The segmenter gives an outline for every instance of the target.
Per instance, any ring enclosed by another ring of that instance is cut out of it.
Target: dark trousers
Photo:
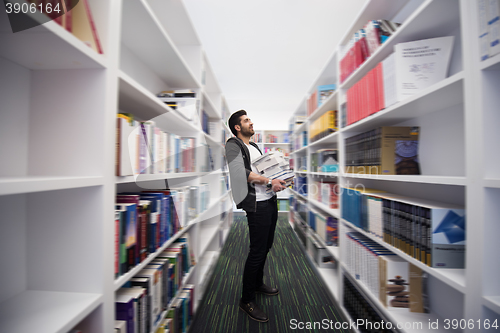
[[[245,265],[243,276],[243,288],[241,301],[247,303],[255,300],[255,290],[263,284],[264,268],[268,252],[271,248],[273,243],[278,214],[277,201],[276,195],[265,201],[258,201],[256,212],[247,212],[247,220],[249,228],[250,244],[250,250]]]

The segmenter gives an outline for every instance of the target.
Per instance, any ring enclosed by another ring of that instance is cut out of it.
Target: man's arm
[[[250,172],[250,173],[247,180],[251,183],[262,185],[267,185],[270,179],[252,172]],[[287,183],[285,181],[277,179],[273,179],[271,183],[272,184],[272,188],[274,192],[278,192],[283,190],[287,187],[283,186]]]
[[[230,182],[234,201],[237,205],[243,201],[246,197],[248,193],[247,179],[251,171],[246,169],[244,164],[243,157],[241,150],[238,144],[232,140],[228,140],[225,147],[226,157],[229,169]]]
[[[248,190],[246,184],[247,182],[252,184],[267,185],[269,180],[268,178],[257,174],[245,168],[242,152],[238,144],[231,140],[226,143],[225,151],[226,149],[226,156],[228,163],[233,193],[233,197],[236,193],[241,194],[241,197],[234,198],[240,202],[246,197]],[[284,189],[284,181],[276,179],[272,181],[272,187],[274,192],[278,192]]]

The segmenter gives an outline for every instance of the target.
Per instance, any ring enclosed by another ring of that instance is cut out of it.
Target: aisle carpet
[[[244,265],[249,246],[248,229],[245,216],[235,216],[234,221],[215,267],[212,277],[208,283],[206,292],[197,310],[196,315],[188,333],[239,333],[250,332],[261,333],[268,332],[272,333],[295,332],[347,332],[342,330],[335,330],[333,325],[327,329],[316,323],[316,329],[299,329],[299,322],[308,323],[328,321],[343,322],[343,318],[328,295],[326,287],[321,279],[314,271],[302,250],[286,216],[280,216],[278,223],[273,247],[268,256],[265,269],[265,283],[280,288],[280,293],[276,296],[267,296],[257,293],[257,303],[268,315],[270,319],[267,323],[260,323],[250,319],[238,306],[241,293],[241,282]]]

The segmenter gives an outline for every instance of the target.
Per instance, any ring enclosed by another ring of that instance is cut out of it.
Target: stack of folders
[[[253,166],[255,166],[261,175],[272,180],[277,179],[284,180],[287,187],[291,185],[293,180],[294,174],[290,169],[289,163],[282,153],[277,151],[273,151],[265,154],[252,161]],[[271,192],[271,189],[268,189],[268,192]]]

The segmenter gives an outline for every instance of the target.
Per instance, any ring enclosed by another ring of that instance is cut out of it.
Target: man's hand
[[[283,190],[287,188],[285,186],[286,182],[284,180],[276,179],[275,179],[271,181],[272,187],[273,192],[278,192]]]

